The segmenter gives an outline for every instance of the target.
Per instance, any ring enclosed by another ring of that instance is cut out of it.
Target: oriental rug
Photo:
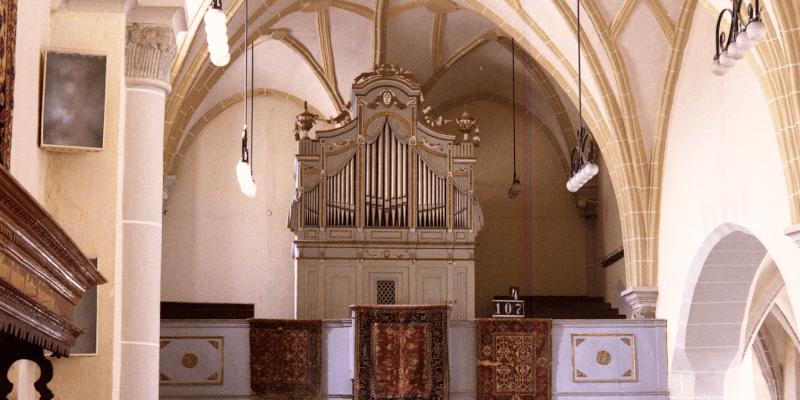
[[[478,400],[550,400],[552,395],[551,373],[552,369],[552,319],[514,319],[477,319],[477,359]]]
[[[311,399],[320,397],[321,367],[321,320],[281,320],[249,319],[250,325],[250,354],[251,398],[258,399],[273,398],[300,399]]]
[[[12,122],[14,98],[13,94],[15,73],[15,53],[17,18],[17,0],[3,0],[0,4],[0,164],[9,169],[12,128]]]
[[[448,305],[432,305],[430,306],[354,306],[355,316],[355,377],[354,400],[383,399],[447,400],[449,396],[449,368],[447,326]]]

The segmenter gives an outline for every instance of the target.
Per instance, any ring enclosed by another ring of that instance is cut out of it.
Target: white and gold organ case
[[[307,112],[298,116],[296,170],[296,191],[289,217],[289,227],[296,235],[293,251],[296,271],[297,319],[336,319],[349,317],[349,305],[356,304],[449,304],[453,306],[450,319],[474,319],[474,255],[476,234],[483,228],[483,218],[473,185],[474,145],[467,138],[473,124],[458,122],[464,137],[457,143],[457,136],[442,133],[417,118],[421,115],[420,86],[412,76],[391,66],[383,66],[357,78],[353,86],[352,119],[348,117],[335,129],[317,132],[315,140],[306,136],[315,117]]]

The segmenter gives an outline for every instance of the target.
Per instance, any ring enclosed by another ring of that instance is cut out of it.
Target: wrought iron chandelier
[[[747,24],[742,21],[741,10],[742,0],[732,0],[732,7],[721,11],[717,20],[715,37],[716,45],[716,51],[711,68],[713,73],[719,76],[723,75],[741,59],[745,56],[746,51],[754,47],[757,42],[766,36],[766,27],[761,20],[761,11],[759,0],[755,0],[755,4],[748,4],[747,11],[749,18]],[[728,33],[720,32],[721,21],[726,12],[730,14],[731,21]]]
[[[581,52],[581,35],[580,12],[580,0],[577,3],[578,68],[579,120],[580,128],[577,132],[577,146],[573,148],[571,155],[571,165],[570,178],[566,185],[567,189],[571,192],[575,192],[599,172],[599,168],[594,162],[594,139],[591,133],[587,133],[582,125],[582,107]]]

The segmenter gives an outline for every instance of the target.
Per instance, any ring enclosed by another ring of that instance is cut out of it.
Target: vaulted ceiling
[[[312,110],[324,116],[334,116],[346,107],[353,78],[379,64],[394,64],[412,72],[422,85],[426,103],[439,113],[479,99],[511,106],[512,37],[516,44],[516,109],[530,112],[551,133],[563,167],[575,142],[575,130],[579,126],[578,103],[582,106],[583,123],[594,135],[613,183],[625,238],[627,285],[651,287],[655,283],[661,185],[669,126],[677,82],[686,74],[711,74],[710,69],[682,71],[684,54],[690,35],[708,36],[708,47],[713,50],[714,26],[720,10],[731,7],[731,0],[580,0],[580,31],[576,0],[224,0],[232,61],[225,67],[213,66],[209,60],[202,17],[211,0],[50,0],[55,9],[127,12],[137,6],[182,3],[188,32],[177,36],[178,55],[172,66],[165,118],[164,175],[177,175],[183,155],[208,121],[243,97],[244,48],[251,48],[255,59],[255,95],[277,95],[298,102],[307,101]],[[800,7],[795,0],[760,0],[768,35],[745,58],[759,81],[771,113],[787,180],[793,221],[800,221],[800,151],[798,140],[796,72],[800,63]],[[578,101],[579,65],[582,78],[582,102]],[[579,31],[581,55],[579,63],[577,38]],[[245,11],[250,22],[245,35]]]
[[[247,46],[251,46],[255,62],[255,87],[309,102],[310,106],[326,117],[338,114],[349,101],[351,84],[358,75],[379,64],[393,64],[413,73],[421,84],[426,103],[441,112],[477,98],[511,104],[512,47],[516,48],[516,98],[518,106],[533,112],[553,132],[565,159],[574,142],[577,119],[577,71],[576,0],[498,0],[481,2],[473,0],[223,0],[223,7],[227,12],[232,61],[226,67],[217,67],[209,62],[202,19],[208,0],[190,5],[189,31],[179,38],[179,55],[173,66],[171,80],[173,90],[168,99],[165,139],[165,174],[174,174],[180,166],[180,157],[207,120],[243,93],[245,10],[249,11]],[[615,129],[607,123],[601,127],[594,122],[621,118],[627,135],[640,138],[634,143],[636,155],[646,161],[651,151],[665,77],[669,68],[670,50],[679,38],[679,25],[685,1],[661,0],[583,0],[581,4],[583,100],[589,126],[608,139]]]

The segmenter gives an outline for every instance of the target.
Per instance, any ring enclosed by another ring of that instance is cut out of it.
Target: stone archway
[[[735,383],[742,358],[743,344],[740,337],[746,319],[751,288],[757,272],[767,252],[762,243],[746,228],[728,222],[715,229],[708,237],[694,259],[690,268],[682,300],[676,343],[670,375],[670,388],[675,398],[723,398],[726,394],[726,383]]]

